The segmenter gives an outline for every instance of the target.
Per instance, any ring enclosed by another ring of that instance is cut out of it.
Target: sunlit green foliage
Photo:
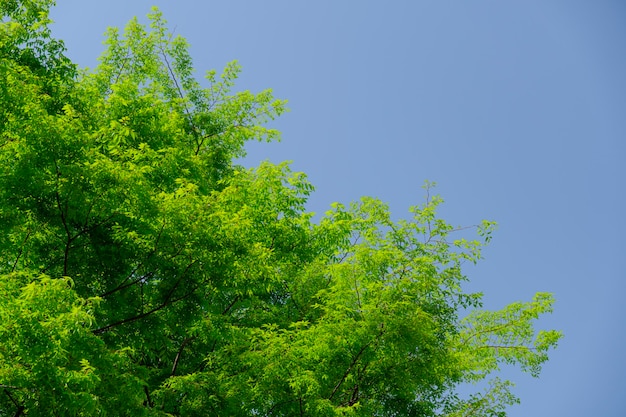
[[[248,140],[277,140],[278,132],[263,125],[283,112],[286,104],[268,91],[257,93],[232,91],[240,68],[234,61],[219,75],[208,71],[204,84],[196,80],[185,40],[170,35],[158,10],[152,11],[149,28],[131,20],[123,35],[111,28],[98,68],[80,72],[63,54],[63,44],[49,36],[47,13],[51,0],[0,1],[0,226],[0,414],[4,416],[79,416],[84,415],[145,416],[437,416],[501,415],[506,406],[515,402],[508,382],[492,378],[500,363],[515,364],[536,376],[561,335],[557,331],[535,332],[534,321],[554,303],[549,293],[495,312],[481,310],[481,295],[463,292],[463,263],[479,261],[481,246],[490,239],[493,222],[477,225],[478,240],[460,238],[460,232],[435,215],[441,198],[428,196],[423,206],[412,207],[407,220],[392,221],[387,207],[373,197],[346,206],[337,203],[316,223],[304,208],[312,189],[304,174],[291,172],[288,165],[264,163],[249,170],[235,164]],[[464,400],[454,393],[459,384],[492,379],[487,391]]]

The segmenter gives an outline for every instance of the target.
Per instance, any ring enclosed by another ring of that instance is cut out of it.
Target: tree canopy
[[[1,0],[0,35],[0,416],[169,416],[500,416],[515,401],[509,383],[494,376],[502,363],[514,364],[536,376],[561,335],[556,331],[536,331],[535,320],[552,309],[553,296],[539,292],[532,301],[513,303],[499,311],[482,310],[480,293],[464,293],[462,264],[478,262],[482,246],[489,241],[495,223],[484,221],[474,228],[477,237],[469,238],[436,215],[442,200],[427,189],[425,202],[410,208],[408,218],[394,222],[385,203],[369,197],[348,205],[336,203],[317,222],[305,207],[313,188],[303,173],[291,171],[288,163],[260,165],[250,170],[236,164],[248,140],[278,140],[279,132],[265,125],[285,110],[285,102],[274,98],[270,89],[259,93],[233,91],[240,66],[232,61],[220,74],[209,70],[203,82],[196,79],[186,40],[172,36],[157,8],[149,16],[149,27],[132,20],[123,32],[109,29],[105,49],[95,70],[81,70],[65,56],[63,42],[52,38],[48,25],[51,0]],[[460,384],[487,380],[486,389],[466,399],[457,394]]]

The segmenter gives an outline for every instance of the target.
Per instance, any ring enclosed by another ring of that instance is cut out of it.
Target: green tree
[[[286,104],[267,92],[232,92],[240,68],[236,62],[228,64],[220,76],[210,70],[204,88],[195,78],[185,39],[172,37],[157,9],[150,14],[149,28],[131,20],[122,36],[113,28],[107,34],[107,47],[95,71],[80,70],[63,55],[63,43],[50,37],[48,13],[52,0],[1,0],[0,35],[0,351],[0,416],[85,416],[90,415],[145,416],[497,416],[517,400],[510,392],[510,383],[493,377],[501,363],[515,364],[536,376],[561,335],[557,331],[534,331],[534,321],[552,308],[553,298],[540,293],[530,302],[512,304],[500,311],[481,311],[481,294],[464,293],[462,263],[479,261],[481,247],[489,240],[494,224],[486,221],[477,226],[477,240],[459,238],[459,232],[435,215],[440,197],[428,197],[423,205],[411,207],[409,219],[392,222],[387,205],[370,197],[346,206],[337,203],[316,223],[304,207],[313,188],[302,173],[291,172],[288,165],[264,163],[249,170],[235,164],[248,140],[275,141],[280,133],[263,125],[283,112]],[[461,383],[490,380],[487,390],[465,400],[455,392]]]

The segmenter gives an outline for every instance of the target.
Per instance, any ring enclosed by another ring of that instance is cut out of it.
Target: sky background
[[[625,205],[626,109],[626,4],[623,0],[401,1],[268,1],[60,0],[52,13],[55,36],[65,40],[69,57],[82,66],[94,67],[102,50],[103,34],[107,26],[122,26],[134,16],[142,18],[157,4],[175,32],[187,38],[200,76],[208,69],[220,69],[236,58],[244,68],[236,88],[255,91],[272,88],[277,97],[288,99],[290,111],[272,125],[283,132],[282,143],[250,144],[244,164],[252,167],[262,160],[291,160],[293,170],[306,172],[316,189],[308,208],[322,214],[333,201],[350,202],[366,194],[388,202],[395,217],[408,216],[407,207],[424,201],[423,181],[437,181],[436,192],[446,200],[441,216],[455,225],[477,224],[483,218],[496,220],[500,225],[482,263],[466,270],[471,282],[467,289],[484,292],[486,308],[500,308],[513,301],[529,301],[537,290],[555,293],[556,312],[540,321],[540,327],[561,329],[565,336],[538,379],[506,369],[523,403],[510,409],[509,416],[623,417],[626,382],[626,283]]]

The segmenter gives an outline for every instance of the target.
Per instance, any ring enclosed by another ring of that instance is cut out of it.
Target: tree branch
[[[190,263],[182,273],[176,282],[167,294],[163,302],[159,305],[144,313],[114,322],[98,329],[93,330],[92,333],[96,335],[104,333],[114,327],[139,320],[144,318],[178,301],[185,299],[195,292],[196,288],[180,297],[172,299],[173,294],[176,289],[188,271],[195,263],[195,261]]]
[[[223,310],[222,315],[226,315],[236,303],[240,298],[240,296],[238,295],[236,296],[235,296],[231,303]]]
[[[14,272],[16,268],[20,258],[21,257],[23,253],[24,247],[31,234],[32,231],[29,226],[29,228],[27,234],[23,241],[22,245],[21,245],[17,256],[12,267],[11,272]]]
[[[148,407],[152,408],[153,406],[153,402],[152,402],[149,389],[147,385],[144,385],[144,392],[146,396],[146,400],[145,403]]]
[[[339,389],[361,357],[365,351],[373,342],[377,340],[383,335],[384,331],[384,325],[381,324],[381,329],[376,338],[373,340],[365,344],[359,351],[353,359],[347,370],[344,373],[341,379],[334,388],[331,394],[328,399],[331,401]]]
[[[193,340],[193,337],[187,337],[182,343],[178,351],[173,364],[171,372],[171,376],[174,376],[181,356],[183,351],[187,344]]]
[[[5,388],[4,391],[11,401],[16,407],[16,412],[13,417],[18,417],[22,415],[25,410],[25,406],[24,405],[20,405],[13,397],[9,391]]]
[[[350,373],[352,369],[356,364],[366,349],[371,343],[371,342],[364,345],[353,359],[347,370],[344,373],[340,381],[337,383],[328,399],[331,401],[343,383]]]
[[[104,298],[116,292],[138,283],[147,278],[154,276],[154,272],[150,272],[141,276],[140,278],[133,281],[127,284],[128,281],[144,264],[146,262],[157,252],[158,246],[160,240],[165,226],[165,221],[163,224],[156,238],[154,243],[154,247],[144,260],[138,263],[136,267],[129,274],[114,288],[100,295],[100,297]],[[180,254],[183,248],[182,247],[169,259],[172,259]]]
[[[165,64],[170,74],[170,76],[178,92],[183,104],[187,118],[191,128],[193,137],[196,144],[196,149],[195,154],[198,155],[204,141],[201,137],[199,130],[194,123],[192,117],[191,112],[188,107],[184,100],[185,96],[181,88],[174,72],[171,66],[167,57],[167,54],[161,45],[159,45],[160,50]]]

